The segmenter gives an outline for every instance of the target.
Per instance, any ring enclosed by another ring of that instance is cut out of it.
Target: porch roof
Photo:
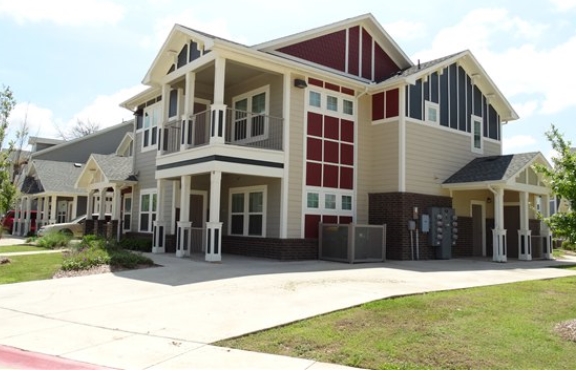
[[[35,159],[31,161],[32,165],[29,174],[36,176],[27,176],[23,183],[21,190],[23,193],[30,194],[45,192],[67,193],[74,194],[84,193],[83,191],[75,188],[74,184],[77,178],[80,174],[85,164]]]
[[[125,157],[114,154],[107,155],[95,154],[93,153],[90,157],[85,167],[75,181],[76,188],[88,188],[92,183],[94,172],[97,174],[100,181],[97,185],[116,183],[134,184],[138,181],[137,177],[133,173],[133,157]]]
[[[519,180],[519,175],[523,173],[534,172],[531,168],[532,164],[537,162],[550,167],[549,163],[540,152],[525,153],[482,157],[475,158],[443,182],[443,187],[451,189],[464,188],[484,188],[491,185],[512,186],[529,186],[539,188],[542,192],[546,193],[547,187],[536,173],[537,180],[531,183],[528,179]]]

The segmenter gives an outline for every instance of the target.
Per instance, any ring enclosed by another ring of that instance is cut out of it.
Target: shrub
[[[120,241],[119,244],[120,247],[125,249],[143,252],[152,252],[152,242],[150,239],[140,238],[125,238]]]
[[[576,251],[576,244],[569,242],[571,241],[565,240],[564,240],[561,245],[561,248],[565,250]]]
[[[61,233],[55,232],[51,232],[40,238],[36,239],[36,244],[41,247],[52,249],[59,247],[66,247],[70,243],[71,237]]]
[[[73,251],[66,254],[65,255],[62,265],[62,270],[84,270],[101,265],[110,264],[110,257],[106,251],[101,249],[85,248],[84,249]]]

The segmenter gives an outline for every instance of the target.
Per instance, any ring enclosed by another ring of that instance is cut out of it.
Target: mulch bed
[[[102,265],[83,270],[72,270],[68,271],[60,270],[54,274],[53,279],[64,278],[76,277],[83,276],[106,273],[123,271],[155,267],[160,265],[155,264],[153,265],[141,265],[136,268],[131,269],[127,268],[119,267],[113,267],[109,265]]]

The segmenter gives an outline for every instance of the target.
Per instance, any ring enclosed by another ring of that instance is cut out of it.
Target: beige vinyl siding
[[[138,232],[139,230],[140,197],[141,189],[157,189],[157,182],[155,178],[156,160],[157,151],[153,150],[145,152],[141,152],[142,148],[142,132],[136,132],[134,143],[135,163],[135,170],[138,179],[138,183],[134,188],[133,196],[132,223],[132,231]],[[166,216],[170,219],[170,214]],[[167,197],[166,200],[170,200]]]
[[[485,213],[486,211],[486,218],[494,218],[493,208],[493,204],[494,194],[488,189],[484,190],[456,191],[453,192],[453,199],[452,204],[455,211],[456,215],[464,217],[471,217],[471,207],[472,201],[476,201],[485,202],[486,206]],[[486,203],[486,202],[489,197],[492,201],[491,203]]]
[[[471,149],[471,138],[469,134],[457,131],[415,122],[406,121],[406,191],[423,194],[449,196],[449,191],[440,186],[444,181],[474,158],[500,154],[499,145],[484,139],[484,154],[473,153]]]
[[[289,125],[290,135],[289,141],[288,188],[288,201],[287,234],[287,238],[299,238],[303,237],[302,224],[303,213],[302,208],[303,187],[304,145],[304,135],[305,131],[304,124],[304,116],[305,90],[291,87],[290,98],[290,122],[284,122]]]
[[[393,192],[398,190],[398,121],[373,125],[371,119],[371,96],[364,96],[359,99],[358,106],[358,133],[356,146],[357,150],[356,168],[357,174],[356,197],[357,223],[363,224],[368,222],[368,194],[376,192]]]
[[[230,88],[226,88],[226,94],[225,99],[226,103],[230,108],[234,108],[232,103],[233,98],[263,87],[269,84],[269,115],[275,117],[282,117],[283,89],[283,77],[280,75],[263,74],[257,77]]]

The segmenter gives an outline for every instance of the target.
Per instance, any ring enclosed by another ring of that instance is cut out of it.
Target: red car
[[[12,235],[13,231],[13,227],[15,212],[14,210],[9,210],[2,219],[1,221],[3,229],[10,232]],[[31,224],[30,231],[35,234],[36,228],[36,221],[37,211],[35,210],[31,210]],[[23,213],[22,218],[26,220],[26,213]]]

